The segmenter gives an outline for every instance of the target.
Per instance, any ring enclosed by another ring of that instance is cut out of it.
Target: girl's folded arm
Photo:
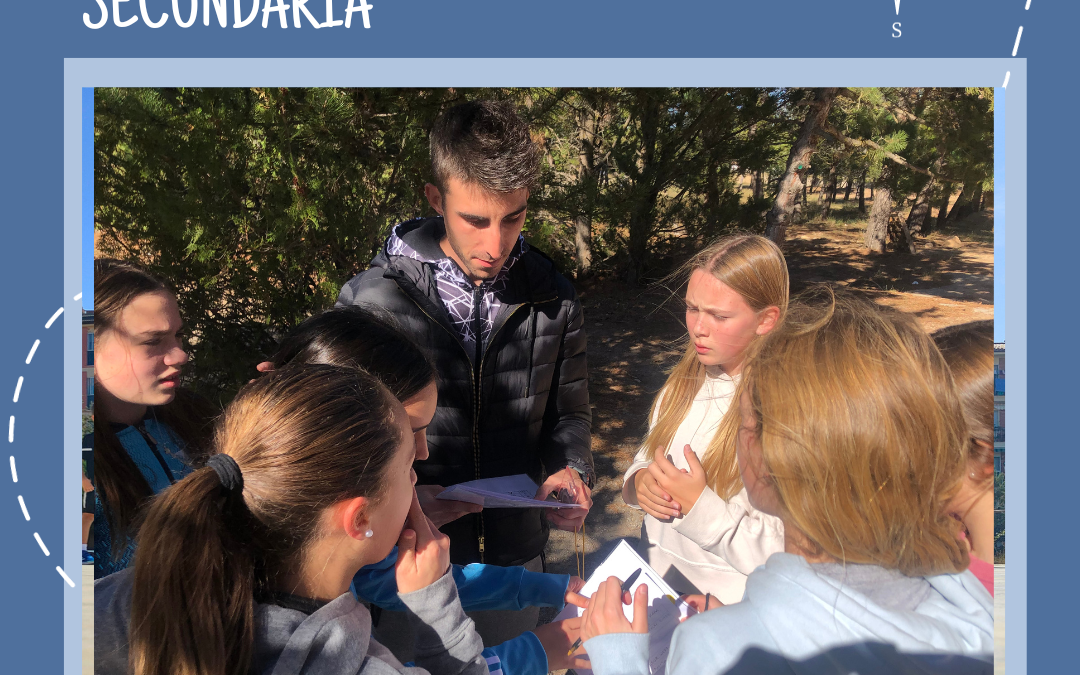
[[[744,489],[725,502],[707,486],[692,509],[682,518],[675,519],[673,526],[676,531],[698,544],[702,549],[721,557],[741,573],[748,574],[765,562],[772,553],[784,550],[784,529],[781,520],[757,510],[751,505]]]

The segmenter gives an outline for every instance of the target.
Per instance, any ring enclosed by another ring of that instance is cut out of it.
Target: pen
[[[628,577],[626,581],[621,584],[621,591],[625,592],[629,590],[631,586],[641,573],[642,568],[638,568]],[[567,654],[568,656],[572,655],[581,644],[582,641],[580,636],[572,645]],[[622,601],[620,596],[620,602]]]

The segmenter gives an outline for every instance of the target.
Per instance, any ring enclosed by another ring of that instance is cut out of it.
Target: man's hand
[[[567,653],[575,640],[579,637],[582,618],[575,617],[539,626],[532,631],[540,641],[547,655],[549,671],[569,669],[587,669],[591,667],[590,661],[585,655],[585,649],[580,647],[569,657]]]
[[[639,505],[644,512],[662,521],[669,521],[680,514],[680,506],[664,489],[653,474],[646,468],[636,472],[632,478]],[[655,451],[657,456],[662,456],[665,448],[659,448]]]
[[[643,583],[636,588],[633,598],[633,622],[628,622],[625,617],[622,606],[624,599],[620,580],[616,577],[610,577],[602,583],[590,599],[589,604],[582,617],[581,634],[583,642],[599,635],[615,633],[648,633],[647,607],[648,603],[648,587]]]
[[[706,474],[697,457],[689,445],[685,445],[683,452],[689,467],[689,471],[677,469],[662,451],[658,451],[652,464],[647,467],[647,471],[653,476],[662,490],[666,492],[678,506],[681,515],[685,516],[694,506],[707,485]]]
[[[88,493],[94,491],[94,487],[90,480],[83,473],[82,480],[82,491]]]
[[[442,486],[436,485],[417,485],[415,489],[420,505],[424,513],[437,529],[469,513],[479,513],[484,509],[481,505],[461,501],[440,499],[435,497],[446,489]]]
[[[592,505],[591,492],[581,479],[577,471],[570,467],[566,468],[549,476],[540,487],[536,493],[535,500],[546,500],[552,493],[564,488],[574,503],[582,505],[583,509],[570,509],[562,510],[548,509],[547,518],[557,529],[568,531],[574,531],[580,528],[588,512]]]
[[[440,532],[424,514],[414,493],[405,528],[402,532],[398,542],[399,552],[398,559],[395,565],[395,574],[399,593],[407,593],[427,587],[442,577],[450,567],[449,549],[450,541],[448,537]]]

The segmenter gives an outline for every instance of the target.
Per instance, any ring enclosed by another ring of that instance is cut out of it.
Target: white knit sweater
[[[742,599],[748,573],[766,562],[770,554],[784,550],[783,523],[777,518],[760,512],[751,505],[745,488],[726,502],[707,486],[692,509],[684,516],[667,523],[645,514],[642,529],[642,545],[650,565],[679,592],[709,592],[727,605]],[[736,381],[718,369],[708,368],[704,382],[666,451],[676,468],[689,469],[682,450],[688,443],[700,459],[708,447],[725,413],[732,403]],[[646,450],[642,448],[624,476],[623,498],[628,505],[639,509],[632,478],[636,472],[647,467]],[[650,426],[656,423],[655,413]]]

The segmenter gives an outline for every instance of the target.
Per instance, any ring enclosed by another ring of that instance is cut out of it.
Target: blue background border
[[[1071,480],[1080,462],[1059,420],[1070,420],[1075,405],[1067,387],[1078,372],[1072,354],[1076,336],[1067,276],[1080,234],[1074,224],[1071,154],[1077,90],[1061,81],[1072,77],[1072,18],[1044,0],[1000,2],[904,0],[897,18],[890,0],[707,2],[648,3],[634,0],[536,4],[528,3],[373,0],[372,29],[279,29],[202,27],[149,29],[142,25],[91,31],[82,26],[82,12],[97,13],[93,0],[64,0],[46,5],[23,0],[7,6],[0,44],[6,64],[0,120],[6,133],[0,184],[4,200],[0,274],[6,330],[0,334],[0,390],[26,376],[18,403],[0,393],[0,421],[17,416],[14,442],[3,455],[17,456],[19,483],[0,470],[0,528],[8,548],[0,560],[8,620],[0,635],[6,669],[16,672],[62,672],[78,673],[78,601],[53,568],[58,565],[78,573],[77,414],[80,398],[78,303],[72,299],[82,286],[79,227],[65,235],[64,222],[80,222],[83,156],[64,137],[81,131],[79,105],[65,107],[65,58],[138,57],[114,63],[147,79],[74,82],[74,86],[167,83],[153,72],[162,62],[139,62],[146,57],[268,58],[497,56],[502,57],[775,57],[801,60],[777,64],[771,80],[742,81],[739,62],[721,78],[695,83],[773,85],[932,84],[925,80],[853,82],[849,71],[823,70],[802,61],[809,57],[1006,58],[994,81],[949,83],[1000,86],[1005,68],[1013,72],[1008,91],[998,91],[997,124],[1027,126],[1031,147],[1018,155],[1003,153],[1000,133],[997,147],[998,209],[1026,208],[1035,257],[1028,271],[1028,247],[1012,223],[998,216],[998,305],[1008,308],[1010,432],[1008,673],[1063,671],[1074,668],[1072,618],[1079,592],[1058,569],[1073,557]],[[519,63],[431,62],[413,84],[571,84],[574,72],[588,80],[595,62],[566,68],[567,80],[539,70],[533,83],[521,80]],[[398,84],[390,61],[355,62],[356,73],[328,73],[323,62],[295,63],[292,84],[344,84],[347,75],[375,84]],[[1049,460],[1029,500],[1025,500],[1027,439]],[[1025,95],[1016,77],[1027,69],[1021,58],[1009,59],[1019,24],[1025,28],[1018,56],[1030,58],[1030,123],[1025,99],[1013,106],[1008,94]],[[231,85],[281,83],[280,61],[269,71],[238,62],[263,81],[240,76]],[[671,85],[686,72],[680,63],[658,65],[658,84]],[[1026,205],[1027,155],[1042,201]],[[1027,312],[1042,319],[1027,349]],[[1031,432],[1027,433],[1028,354],[1031,360]],[[43,325],[61,304],[67,311],[49,331]],[[39,531],[52,552],[46,559],[31,536]],[[25,522],[15,499],[22,493],[33,520]],[[166,0],[147,0],[153,13],[170,9]],[[35,338],[42,342],[31,364],[23,362]],[[889,38],[895,20],[903,21],[903,38]],[[188,70],[168,82],[194,84]],[[587,84],[630,84],[609,79]],[[1035,516],[1026,530],[1027,505]],[[1029,577],[1024,552],[1033,561]],[[1032,620],[1025,632],[1024,609]],[[871,72],[882,63],[865,62]]]

